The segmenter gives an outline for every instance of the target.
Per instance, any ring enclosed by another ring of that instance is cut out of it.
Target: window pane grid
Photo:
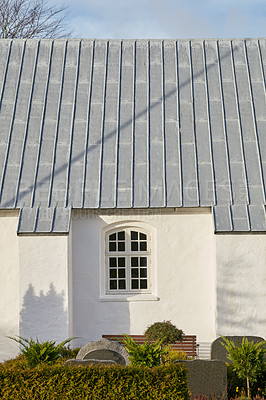
[[[148,278],[147,261],[147,257],[136,257],[132,256],[130,258],[131,272],[130,277],[131,283],[130,281],[130,286],[132,290],[143,289],[147,289],[148,287]]]
[[[128,228],[108,234],[106,235],[106,250],[108,274],[108,291],[113,292],[138,292],[147,291],[149,288],[149,278],[148,267],[150,260],[148,246],[148,235],[142,232]],[[120,253],[123,257],[119,256]]]
[[[110,257],[109,260],[109,290],[126,290],[126,258],[124,257]]]
[[[147,235],[143,233],[136,231],[131,231],[130,233],[131,247],[131,251],[147,251]]]
[[[118,231],[120,232],[110,234],[109,237],[109,252],[116,252],[116,251],[120,252],[125,251],[125,231]]]

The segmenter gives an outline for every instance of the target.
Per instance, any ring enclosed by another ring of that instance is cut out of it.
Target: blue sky
[[[69,26],[74,29],[74,36],[82,38],[198,38],[239,37],[266,37],[266,0],[138,0],[57,0],[56,5],[63,3],[69,8]]]

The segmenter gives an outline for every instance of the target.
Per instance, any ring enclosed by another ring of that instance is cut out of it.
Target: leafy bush
[[[24,356],[21,354],[20,354],[16,357],[3,362],[2,364],[0,362],[0,365],[3,365],[5,366],[5,368],[11,369],[13,368],[24,369],[28,367],[27,363]]]
[[[250,385],[255,384],[253,383],[257,382],[258,377],[262,375],[265,368],[264,359],[264,355],[266,352],[265,345],[265,341],[254,343],[253,341],[249,342],[247,338],[244,337],[241,343],[239,341],[236,346],[233,341],[223,337],[224,343],[222,343],[225,347],[228,353],[228,359],[232,361],[232,369],[240,379],[246,379],[247,393],[248,397],[250,397]]]
[[[55,341],[50,341],[40,342],[36,337],[36,341],[31,338],[30,340],[19,336],[17,337],[9,337],[18,343],[22,346],[21,351],[26,361],[27,365],[31,368],[35,367],[36,365],[44,363],[51,364],[55,363],[62,355],[62,349],[65,344],[69,343],[73,338],[68,339],[64,341],[57,345]]]
[[[56,361],[56,364],[64,364],[66,360],[75,358],[80,349],[80,347],[79,347],[72,349],[68,346],[61,347],[60,356]],[[23,369],[28,368],[28,364],[23,354],[19,354],[17,357],[8,360],[3,363],[7,368],[21,368]]]
[[[146,330],[144,334],[146,337],[148,341],[155,341],[159,340],[160,341],[162,345],[171,344],[175,343],[177,341],[182,341],[183,339],[183,331],[179,329],[170,322],[172,321],[165,321],[161,322],[157,322],[149,326]]]
[[[129,358],[132,366],[143,366],[152,367],[160,365],[164,355],[168,352],[168,347],[162,348],[161,346],[161,342],[157,341],[153,343],[147,341],[143,344],[140,345],[134,342],[134,341],[129,335],[124,335],[123,343],[125,347],[129,354]]]
[[[61,347],[60,352],[60,357],[61,357],[66,360],[67,359],[72,359],[76,358],[77,355],[80,350],[80,347],[77,347],[73,349],[69,347],[71,346],[69,345],[67,346],[65,346]]]
[[[170,364],[179,360],[188,360],[192,358],[188,357],[186,353],[182,351],[177,351],[169,350],[165,357],[164,358],[164,363],[166,364]]]
[[[233,368],[233,364],[227,364],[227,389],[228,399],[239,398],[241,397],[241,393],[246,392],[246,378],[239,378]],[[262,396],[266,397],[266,366],[264,363],[264,370],[261,375],[257,376],[257,381],[253,383],[250,392],[250,396],[253,397],[259,398]]]
[[[32,369],[15,368],[9,368],[5,363],[0,365],[0,400],[53,400],[57,399],[64,400],[101,400],[105,399],[112,400],[189,400],[189,392],[187,384],[187,371],[183,365],[176,364],[167,366],[161,366],[153,368],[141,367],[105,366],[92,366],[86,367],[80,366],[74,367],[59,365],[40,365]]]
[[[246,380],[242,378],[239,378],[236,373],[233,369],[233,365],[231,364],[227,364],[227,391],[228,399],[231,399],[239,396],[241,392],[241,391],[246,385]]]

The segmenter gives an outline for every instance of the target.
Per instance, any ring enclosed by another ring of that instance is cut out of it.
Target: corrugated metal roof
[[[128,208],[167,207],[213,207],[216,231],[266,231],[265,209],[266,161],[266,95],[265,87],[266,39],[176,40],[72,40],[0,40],[0,209],[21,208],[19,232],[68,232],[71,208]]]

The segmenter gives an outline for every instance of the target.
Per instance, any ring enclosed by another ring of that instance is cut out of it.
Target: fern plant
[[[20,344],[21,348],[21,352],[26,360],[27,365],[31,368],[35,367],[36,365],[44,363],[51,364],[55,363],[61,356],[62,352],[62,348],[74,338],[70,338],[62,342],[57,345],[55,341],[48,341],[40,342],[37,337],[36,340],[32,339],[28,339],[18,336],[16,337],[9,337],[10,339],[15,341]]]
[[[161,342],[159,341],[152,343],[147,341],[143,344],[140,345],[134,342],[134,341],[129,335],[124,335],[123,343],[126,349],[129,354],[130,363],[134,366],[143,366],[152,367],[160,365],[162,359],[169,349],[167,347],[161,348]]]

